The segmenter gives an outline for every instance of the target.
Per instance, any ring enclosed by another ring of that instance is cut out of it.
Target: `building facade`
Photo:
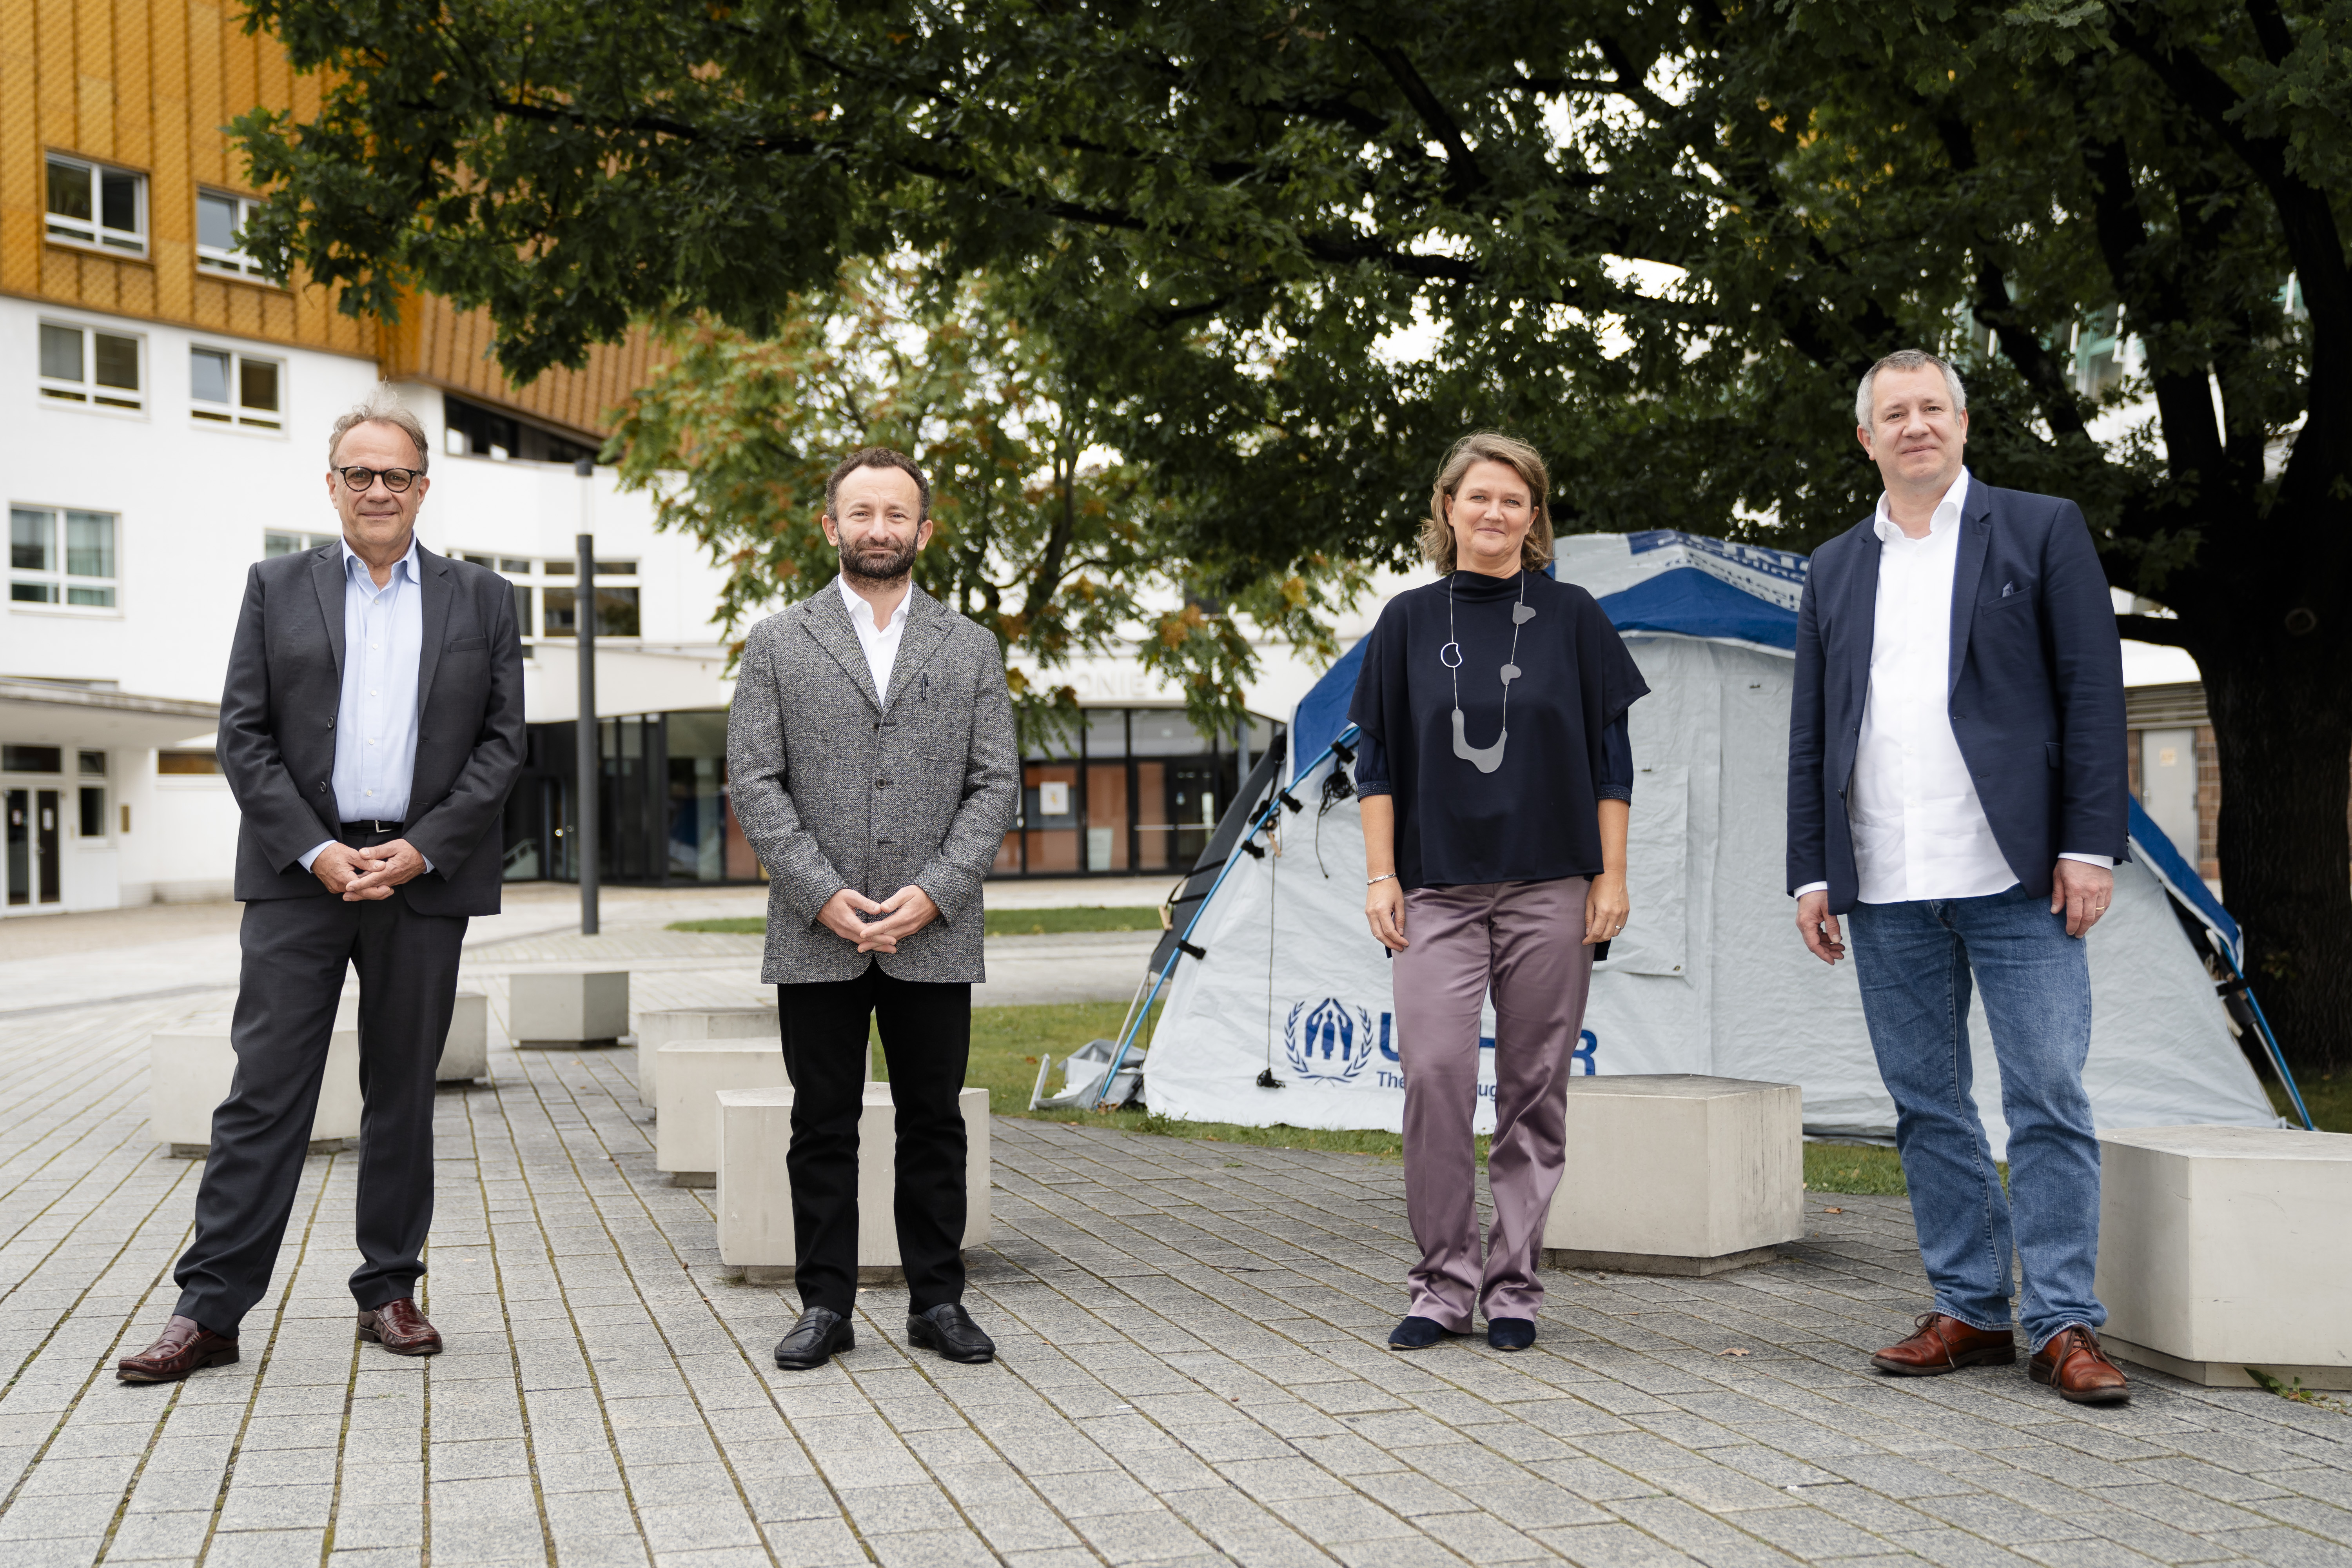
[[[237,814],[212,755],[217,701],[246,571],[257,560],[331,542],[339,530],[324,472],[331,425],[381,381],[391,384],[429,432],[431,490],[418,520],[426,547],[486,564],[511,580],[525,638],[530,763],[508,806],[502,853],[509,879],[576,878],[576,534],[595,535],[602,874],[615,882],[750,881],[763,875],[728,809],[724,752],[728,648],[711,617],[722,575],[691,540],[656,531],[647,498],[618,490],[610,468],[574,468],[603,445],[610,415],[656,363],[644,337],[593,351],[586,366],[514,387],[496,369],[488,319],[425,295],[403,299],[396,321],[343,315],[324,289],[268,276],[238,245],[256,193],[223,126],[255,105],[308,114],[318,96],[268,36],[247,36],[236,8],[200,1],[59,0],[0,8],[0,485],[10,519],[6,613],[0,619],[0,807],[6,829],[5,917],[228,896]],[[1142,689],[1111,658],[1076,673],[1090,710],[1080,734],[1027,762],[1024,823],[1006,837],[999,875],[1066,875],[1170,868],[1187,863],[1272,729],[1195,734],[1170,691]]]

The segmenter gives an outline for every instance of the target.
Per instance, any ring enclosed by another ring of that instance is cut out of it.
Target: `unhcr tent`
[[[1622,632],[1653,689],[1630,716],[1636,770],[1628,859],[1633,918],[1596,972],[1575,1070],[1587,1074],[1696,1073],[1800,1084],[1808,1131],[1834,1136],[1891,1138],[1895,1110],[1875,1072],[1851,962],[1828,968],[1803,949],[1783,887],[1787,730],[1802,556],[1663,531],[1563,540],[1557,572],[1591,590]],[[1153,1110],[1175,1119],[1397,1131],[1403,1105],[1388,960],[1361,917],[1364,865],[1358,805],[1339,771],[1354,754],[1346,713],[1360,658],[1360,643],[1298,703],[1289,730],[1287,763],[1255,775],[1177,900],[1174,927],[1152,961],[1167,998],[1146,1068],[1143,1096]],[[2089,939],[2095,1027],[2086,1077],[2098,1125],[2118,1127],[2210,1122],[2273,1127],[2278,1121],[2238,1044],[2198,943],[2237,960],[2237,927],[2134,803],[2134,860],[2118,868],[2111,909]],[[1978,1100],[1996,1153],[2005,1149],[1996,1066],[1979,1003],[1970,1013]],[[1493,1125],[1491,1057],[1478,1125]],[[1269,809],[1279,826],[1250,832]]]

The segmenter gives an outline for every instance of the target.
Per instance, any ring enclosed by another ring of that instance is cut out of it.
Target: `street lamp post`
[[[577,534],[574,618],[579,715],[576,727],[577,800],[574,825],[581,903],[581,929],[583,935],[598,935],[599,866],[598,862],[601,764],[595,686],[595,561],[593,531]],[[583,531],[592,522],[593,460],[583,458],[574,467],[581,479],[581,508]]]

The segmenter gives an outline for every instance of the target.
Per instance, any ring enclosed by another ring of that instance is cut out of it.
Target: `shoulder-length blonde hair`
[[[1451,574],[1456,568],[1456,540],[1446,520],[1447,502],[1454,496],[1468,468],[1481,461],[1498,462],[1513,469],[1529,488],[1533,519],[1521,548],[1524,569],[1537,571],[1554,558],[1554,534],[1548,506],[1548,469],[1541,456],[1528,444],[1495,431],[1477,431],[1456,441],[1434,480],[1428,513],[1420,527],[1419,546],[1425,560],[1441,574]]]

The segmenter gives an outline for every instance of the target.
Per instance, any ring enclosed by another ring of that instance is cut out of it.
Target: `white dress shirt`
[[[2021,880],[2000,849],[1951,727],[1948,704],[1952,600],[1969,471],[1964,468],[1935,508],[1927,536],[1913,540],[1894,521],[1883,494],[1874,521],[1881,547],[1869,679],[1856,754],[1847,798],[1861,902],[1874,904],[1978,897],[2002,892]],[[2070,854],[2061,857],[2111,867],[2111,858]],[[1818,881],[1797,889],[1798,896],[1828,887]]]
[[[846,605],[850,619],[873,677],[877,700],[887,703],[889,683],[902,637],[912,596],[910,588],[905,593],[885,626],[876,626],[872,605],[850,587],[844,576],[836,576],[836,583]]]
[[[421,567],[414,536],[408,552],[393,566],[384,585],[379,589],[366,563],[343,541],[341,551],[344,579],[344,654],[331,783],[341,821],[404,822],[410,805],[418,728],[418,685],[423,638]],[[332,839],[326,839],[299,858],[305,871]]]

